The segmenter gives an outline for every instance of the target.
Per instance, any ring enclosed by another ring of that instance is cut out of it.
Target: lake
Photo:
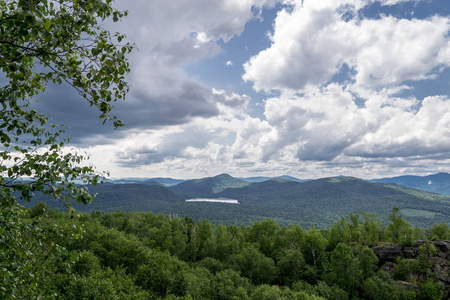
[[[235,204],[239,204],[238,200],[232,199],[228,199],[220,198],[216,199],[206,198],[196,198],[192,199],[184,200],[187,202],[207,202],[224,203]]]

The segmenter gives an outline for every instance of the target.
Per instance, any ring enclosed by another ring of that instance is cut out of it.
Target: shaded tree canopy
[[[124,98],[129,88],[124,76],[129,70],[129,64],[125,55],[131,51],[133,46],[127,43],[123,44],[124,35],[118,33],[112,34],[102,27],[102,22],[108,18],[117,21],[127,13],[118,11],[111,6],[111,0],[76,1],[62,0],[19,0],[11,1],[1,0],[0,5],[0,132],[0,182],[2,203],[13,201],[14,192],[21,191],[21,197],[28,201],[35,191],[42,191],[50,194],[54,197],[69,200],[68,195],[74,196],[77,201],[85,203],[91,200],[90,196],[81,189],[77,189],[73,184],[73,179],[80,179],[87,183],[95,183],[98,179],[92,166],[77,167],[86,157],[81,154],[62,152],[66,140],[57,140],[63,130],[49,124],[47,117],[29,108],[29,101],[45,90],[48,84],[67,84],[77,91],[80,96],[99,109],[101,118],[112,121],[116,127],[123,124],[115,117],[110,115],[113,101]],[[30,179],[24,182],[23,177]]]
[[[63,248],[53,242],[52,236],[62,234],[56,229],[52,229],[50,234],[35,224],[23,222],[24,211],[17,204],[18,198],[29,201],[37,191],[47,194],[65,203],[68,208],[73,199],[80,203],[92,202],[92,197],[85,188],[75,183],[95,184],[103,178],[92,165],[81,164],[88,156],[63,147],[70,140],[59,137],[65,130],[48,123],[48,117],[30,108],[30,101],[37,100],[49,84],[66,84],[76,91],[80,96],[99,109],[100,118],[112,121],[115,127],[123,125],[118,119],[110,114],[112,108],[111,103],[118,99],[124,99],[129,88],[124,76],[130,71],[126,56],[134,47],[127,43],[121,44],[125,36],[118,33],[112,34],[101,25],[107,18],[115,22],[127,14],[113,9],[111,0],[0,0],[0,287],[0,297],[26,299],[37,298],[37,280],[49,271],[41,265],[50,261],[56,266],[67,253]],[[46,210],[40,209],[39,215]]]

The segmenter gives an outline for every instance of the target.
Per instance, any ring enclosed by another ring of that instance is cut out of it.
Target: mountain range
[[[94,201],[86,206],[74,204],[75,208],[81,212],[99,210],[103,212],[124,211],[147,211],[182,216],[188,216],[196,220],[208,219],[217,224],[251,225],[256,220],[270,218],[283,225],[298,224],[306,228],[313,224],[317,227],[327,227],[336,221],[352,212],[364,211],[378,214],[385,222],[393,207],[398,207],[407,220],[415,225],[424,227],[443,222],[448,223],[450,219],[450,196],[427,192],[393,183],[382,183],[350,177],[332,177],[300,182],[281,178],[275,178],[259,182],[250,182],[224,174],[217,176],[183,181],[174,185],[166,186],[154,179],[143,180],[138,183],[108,183],[94,187],[88,187],[90,192],[97,195]],[[193,198],[236,199],[240,204],[201,202],[188,202],[184,200]],[[29,207],[43,199],[52,207],[64,209],[64,205],[53,200],[44,198],[43,195],[36,195],[32,202],[24,204]]]
[[[446,195],[450,195],[450,174],[446,173],[438,173],[433,175],[421,176],[416,176],[410,175],[395,177],[388,178],[374,179],[371,181],[382,183],[393,183],[404,186],[422,190],[430,192],[442,194]]]
[[[450,173],[439,173],[425,176],[406,175],[402,176],[373,179],[368,181],[382,183],[391,183],[439,194],[450,195]],[[173,186],[186,181],[190,181],[190,180],[166,178],[156,177],[158,178],[134,178],[112,179],[108,182],[115,183],[138,183],[150,185]],[[249,183],[262,182],[272,179],[284,179],[297,182],[302,182],[311,181],[311,179],[300,179],[287,175],[284,175],[276,177],[266,177],[262,176],[258,177],[237,177],[235,178]],[[193,179],[202,181],[207,179],[206,177],[202,179]],[[339,177],[345,177],[344,175]]]

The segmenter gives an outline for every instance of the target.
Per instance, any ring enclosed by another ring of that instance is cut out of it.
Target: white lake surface
[[[232,199],[225,199],[217,198],[219,199],[203,198],[196,198],[192,199],[184,200],[187,202],[207,202],[224,203],[235,204],[239,204],[238,200]]]

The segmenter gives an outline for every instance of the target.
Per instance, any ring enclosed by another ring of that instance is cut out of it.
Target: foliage
[[[277,264],[279,280],[282,285],[290,286],[294,283],[300,280],[304,279],[307,268],[303,255],[300,251],[289,249],[282,249]]]
[[[394,285],[392,280],[389,275],[383,272],[378,272],[376,275],[366,279],[363,284],[363,291],[364,297],[371,300],[384,299],[390,299],[394,300],[401,299],[411,299],[411,300],[416,298],[415,291],[410,291],[404,290]]]
[[[323,259],[323,255],[325,251],[328,241],[313,225],[309,230],[307,236],[306,234],[303,250],[304,256],[307,262],[315,267]]]
[[[347,244],[339,243],[335,249],[331,252],[329,261],[325,268],[326,274],[325,272],[324,278],[326,283],[331,286],[336,285],[342,288],[351,295],[356,295],[357,291],[360,287],[362,279],[362,271],[357,260],[354,255],[351,247]]]
[[[32,218],[36,217],[41,216],[48,212],[50,208],[45,202],[41,201],[34,206],[33,207],[30,212],[30,217]]]
[[[40,286],[47,283],[37,278],[46,278],[47,273],[46,264],[57,265],[64,256],[65,250],[51,241],[52,235],[60,235],[57,228],[50,234],[33,223],[27,224],[22,221],[23,213],[16,203],[17,197],[29,202],[34,194],[39,192],[62,201],[68,208],[72,199],[79,203],[89,203],[93,198],[84,187],[76,184],[75,180],[88,184],[96,184],[101,178],[92,165],[80,166],[86,155],[66,150],[64,146],[69,139],[59,139],[64,130],[48,123],[48,118],[29,107],[30,101],[46,90],[47,84],[67,84],[92,105],[99,109],[101,118],[112,120],[116,127],[123,124],[110,114],[112,101],[125,98],[128,87],[124,76],[130,70],[125,56],[133,47],[128,44],[119,45],[125,36],[118,34],[112,35],[100,25],[108,17],[116,21],[127,14],[115,10],[111,5],[111,0],[76,1],[62,0],[43,0],[37,1],[15,0],[0,0],[0,66],[2,81],[0,85],[0,205],[1,261],[0,270],[1,294],[11,298],[33,298],[39,295]],[[43,204],[30,213],[37,218],[47,210]]]
[[[418,271],[422,273],[422,274],[426,274],[431,272],[432,264],[432,259],[436,254],[437,250],[435,246],[432,244],[428,242],[425,243],[419,247],[419,254],[417,262],[418,267]]]
[[[225,226],[214,226],[208,221],[195,222],[189,218],[173,218],[160,214],[156,215],[150,212],[125,214],[121,212],[103,214],[98,211],[90,215],[82,214],[74,218],[68,213],[53,212],[39,217],[31,218],[24,211],[22,223],[32,225],[42,230],[40,236],[29,236],[28,242],[37,246],[39,242],[56,243],[62,252],[53,249],[50,255],[39,256],[41,283],[31,286],[33,295],[43,295],[47,298],[70,299],[84,298],[133,299],[337,299],[438,299],[444,295],[429,263],[433,260],[436,249],[426,243],[421,246],[418,258],[414,260],[399,260],[394,273],[394,278],[399,275],[399,265],[406,271],[401,279],[418,283],[419,291],[409,291],[397,286],[389,275],[379,270],[378,259],[370,248],[361,242],[349,242],[348,237],[333,247],[328,241],[331,230],[319,230],[312,227],[308,232],[297,226],[280,226],[271,220],[266,220],[247,227]],[[314,265],[311,246],[315,247],[316,255],[320,256]],[[30,294],[17,294],[19,298],[30,298]],[[364,220],[359,218],[357,226],[362,227]],[[262,252],[270,248],[270,257]],[[219,254],[207,249],[221,249]],[[71,273],[64,272],[65,267],[70,267]],[[262,232],[272,233],[263,238]],[[374,236],[383,236],[379,232]],[[386,238],[380,241],[386,244]],[[175,245],[181,249],[175,251]]]
[[[315,286],[303,281],[299,281],[292,285],[292,290],[308,295],[313,299],[319,299],[340,300],[344,300],[349,298],[348,293],[336,286],[329,286],[325,282],[319,281]],[[306,300],[311,298],[305,297]],[[300,299],[304,299],[301,296]]]
[[[418,296],[418,299],[440,300],[444,298],[444,294],[439,283],[431,279],[429,279],[421,285],[421,291]]]
[[[269,285],[263,284],[265,285],[260,285],[256,287],[253,291],[251,295],[251,299],[260,300],[279,300],[277,299],[284,300],[295,299],[295,295],[291,290],[287,288],[283,289],[277,286]]]
[[[246,278],[241,276],[235,271],[231,269],[227,269],[218,273],[211,279],[211,283],[209,293],[208,292],[209,299],[223,300],[232,299],[247,299],[248,292],[250,288],[250,281]]]
[[[240,271],[243,276],[249,278],[253,284],[257,285],[267,283],[272,283],[276,276],[276,269],[274,261],[269,257],[266,256],[262,253],[252,246],[244,248],[241,253],[231,258],[231,259],[235,265],[234,268]]]
[[[450,238],[450,229],[448,225],[449,224],[443,223],[439,224],[434,224],[430,229],[430,231],[428,235],[431,240],[449,240]]]
[[[430,279],[434,279],[435,275],[432,270],[433,265],[432,260],[435,255],[437,251],[436,247],[432,244],[427,242],[419,247],[419,254],[416,260],[410,260],[402,258],[398,258],[394,268],[393,278],[399,280],[406,280],[418,282],[422,281],[426,281]]]
[[[68,251],[63,247],[55,242],[56,237],[65,234],[55,223],[50,226],[39,226],[44,219],[35,219],[24,222],[22,219],[27,217],[27,212],[17,205],[13,205],[3,208],[0,212],[0,299],[26,299],[33,298],[37,295],[44,295],[52,297],[53,293],[52,289],[45,288],[51,281],[49,274],[56,274],[65,273],[70,267],[72,262]],[[72,229],[73,234],[66,234],[68,240],[76,237],[80,233],[75,226]]]
[[[38,2],[19,0],[13,1],[0,1],[0,68],[5,79],[0,90],[0,104],[1,152],[0,181],[2,205],[7,205],[14,201],[16,191],[20,193],[21,198],[29,201],[34,193],[39,191],[58,199],[69,201],[72,197],[79,203],[88,203],[93,199],[86,190],[75,184],[74,180],[96,184],[99,178],[92,166],[78,166],[86,157],[77,153],[64,151],[64,146],[67,139],[57,140],[64,130],[56,130],[56,125],[47,125],[48,117],[28,108],[29,100],[45,90],[49,82],[56,84],[67,83],[72,87],[93,106],[97,106],[101,113],[101,118],[113,120],[115,126],[121,126],[120,121],[110,116],[111,102],[125,97],[128,87],[124,79],[125,73],[129,71],[128,63],[124,55],[133,48],[129,44],[119,45],[124,36],[119,34],[112,35],[100,25],[100,21],[111,17],[115,21],[125,15],[111,7],[111,0],[103,1],[99,0],[91,1],[87,5],[79,1],[60,0],[56,1],[44,0]]]
[[[263,221],[256,221],[250,228],[248,235],[248,240],[255,245],[258,250],[262,252],[265,256],[274,257],[275,245],[275,240],[274,238],[280,229],[277,223],[270,219],[267,219]]]
[[[19,99],[27,99],[35,96],[40,91],[44,91],[49,81],[59,85],[64,81],[70,85],[92,105],[97,106],[101,112],[101,118],[110,118],[111,101],[124,98],[128,88],[123,76],[130,70],[124,55],[133,48],[127,44],[118,46],[125,36],[117,33],[113,36],[106,30],[102,28],[100,21],[111,17],[115,22],[127,14],[115,10],[111,5],[111,0],[94,0],[87,3],[80,1],[56,0],[26,1],[22,0],[0,1],[0,30],[1,34],[0,47],[1,55],[0,66],[8,81],[1,89],[1,103],[9,107],[12,111],[2,111],[2,117],[14,117],[23,110],[17,106]],[[117,119],[113,118],[116,126],[122,125]],[[14,126],[21,126],[17,122]],[[16,127],[16,132],[21,128]],[[34,115],[28,115],[34,119]]]
[[[404,220],[402,215],[399,212],[399,207],[394,207],[391,214],[388,217],[391,223],[387,226],[386,230],[389,237],[392,242],[396,243],[400,243],[406,245],[410,245],[413,240],[413,229],[410,223]]]
[[[412,280],[411,275],[412,277],[414,265],[413,261],[402,258],[398,258],[395,265],[394,264],[394,269],[393,278],[396,280],[401,280],[405,281]]]

